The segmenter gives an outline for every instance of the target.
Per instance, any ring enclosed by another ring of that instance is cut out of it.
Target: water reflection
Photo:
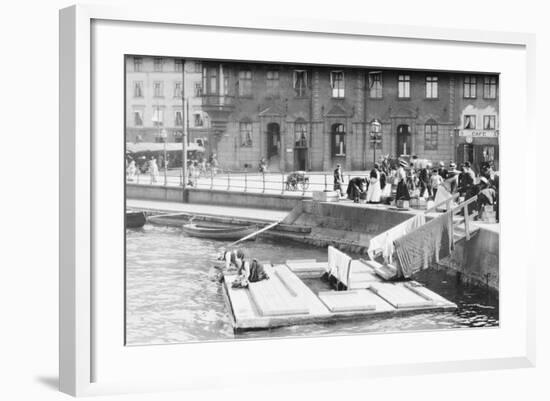
[[[368,320],[296,326],[234,334],[228,314],[226,310],[220,285],[211,281],[208,274],[225,242],[187,237],[178,227],[146,225],[141,229],[127,229],[126,287],[127,307],[127,341],[128,345],[174,343],[194,341],[223,340],[238,338],[247,338],[325,335],[412,330],[431,330],[448,328],[498,326],[498,298],[484,290],[461,285],[443,272],[431,270],[420,273],[417,279],[436,292],[460,306],[456,312],[429,313],[389,318],[373,318]],[[326,250],[292,242],[276,242],[264,239],[245,243],[252,255],[261,260],[282,261],[288,259],[313,259],[326,260]],[[321,283],[313,281],[307,284],[319,287],[312,290],[324,289]]]

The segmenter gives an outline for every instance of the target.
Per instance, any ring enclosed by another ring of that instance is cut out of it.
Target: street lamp
[[[163,128],[160,133],[160,137],[162,138],[163,144],[163,154],[164,174],[164,182],[166,186],[167,180],[167,150],[166,146],[167,138],[167,131]]]
[[[376,163],[376,148],[377,144],[382,142],[381,138],[382,130],[382,126],[378,119],[376,119],[371,122],[370,127],[370,141],[373,147],[373,164]]]

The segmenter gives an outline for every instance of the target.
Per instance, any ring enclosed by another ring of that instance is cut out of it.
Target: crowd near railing
[[[288,173],[268,172],[263,173],[257,172],[222,170],[209,169],[204,171],[190,172],[186,181],[186,187],[191,188],[261,193],[276,193],[300,196],[311,196],[312,191],[326,191],[333,190],[333,172],[292,172]],[[126,182],[130,184],[167,186],[183,186],[183,179],[181,169],[177,169],[165,171],[161,169],[158,174],[144,173],[138,172],[132,176],[127,175]],[[346,191],[346,183],[358,174],[344,174],[344,182],[342,190]]]

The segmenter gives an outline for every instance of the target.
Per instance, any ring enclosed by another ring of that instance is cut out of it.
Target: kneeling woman
[[[238,275],[236,279],[232,282],[232,287],[240,287],[244,288],[248,287],[249,283],[257,282],[262,280],[269,279],[268,275],[265,271],[263,267],[256,259],[252,259],[252,261],[242,259],[238,271]]]

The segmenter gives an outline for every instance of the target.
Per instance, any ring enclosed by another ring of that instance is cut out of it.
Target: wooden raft
[[[404,313],[434,311],[447,311],[456,309],[456,305],[414,281],[388,283],[378,276],[372,267],[364,263],[356,263],[352,265],[352,273],[351,289],[346,291],[322,291],[315,293],[299,277],[312,277],[313,271],[318,278],[327,270],[327,263],[313,260],[289,260],[284,264],[272,265],[264,262],[264,267],[271,279],[249,284],[249,288],[232,288],[231,284],[236,276],[228,274],[224,275],[224,292],[226,303],[231,314],[234,331],[240,331],[254,329],[265,329],[283,326],[314,323],[327,323],[340,320],[363,319],[372,316],[386,316],[390,317]]]

